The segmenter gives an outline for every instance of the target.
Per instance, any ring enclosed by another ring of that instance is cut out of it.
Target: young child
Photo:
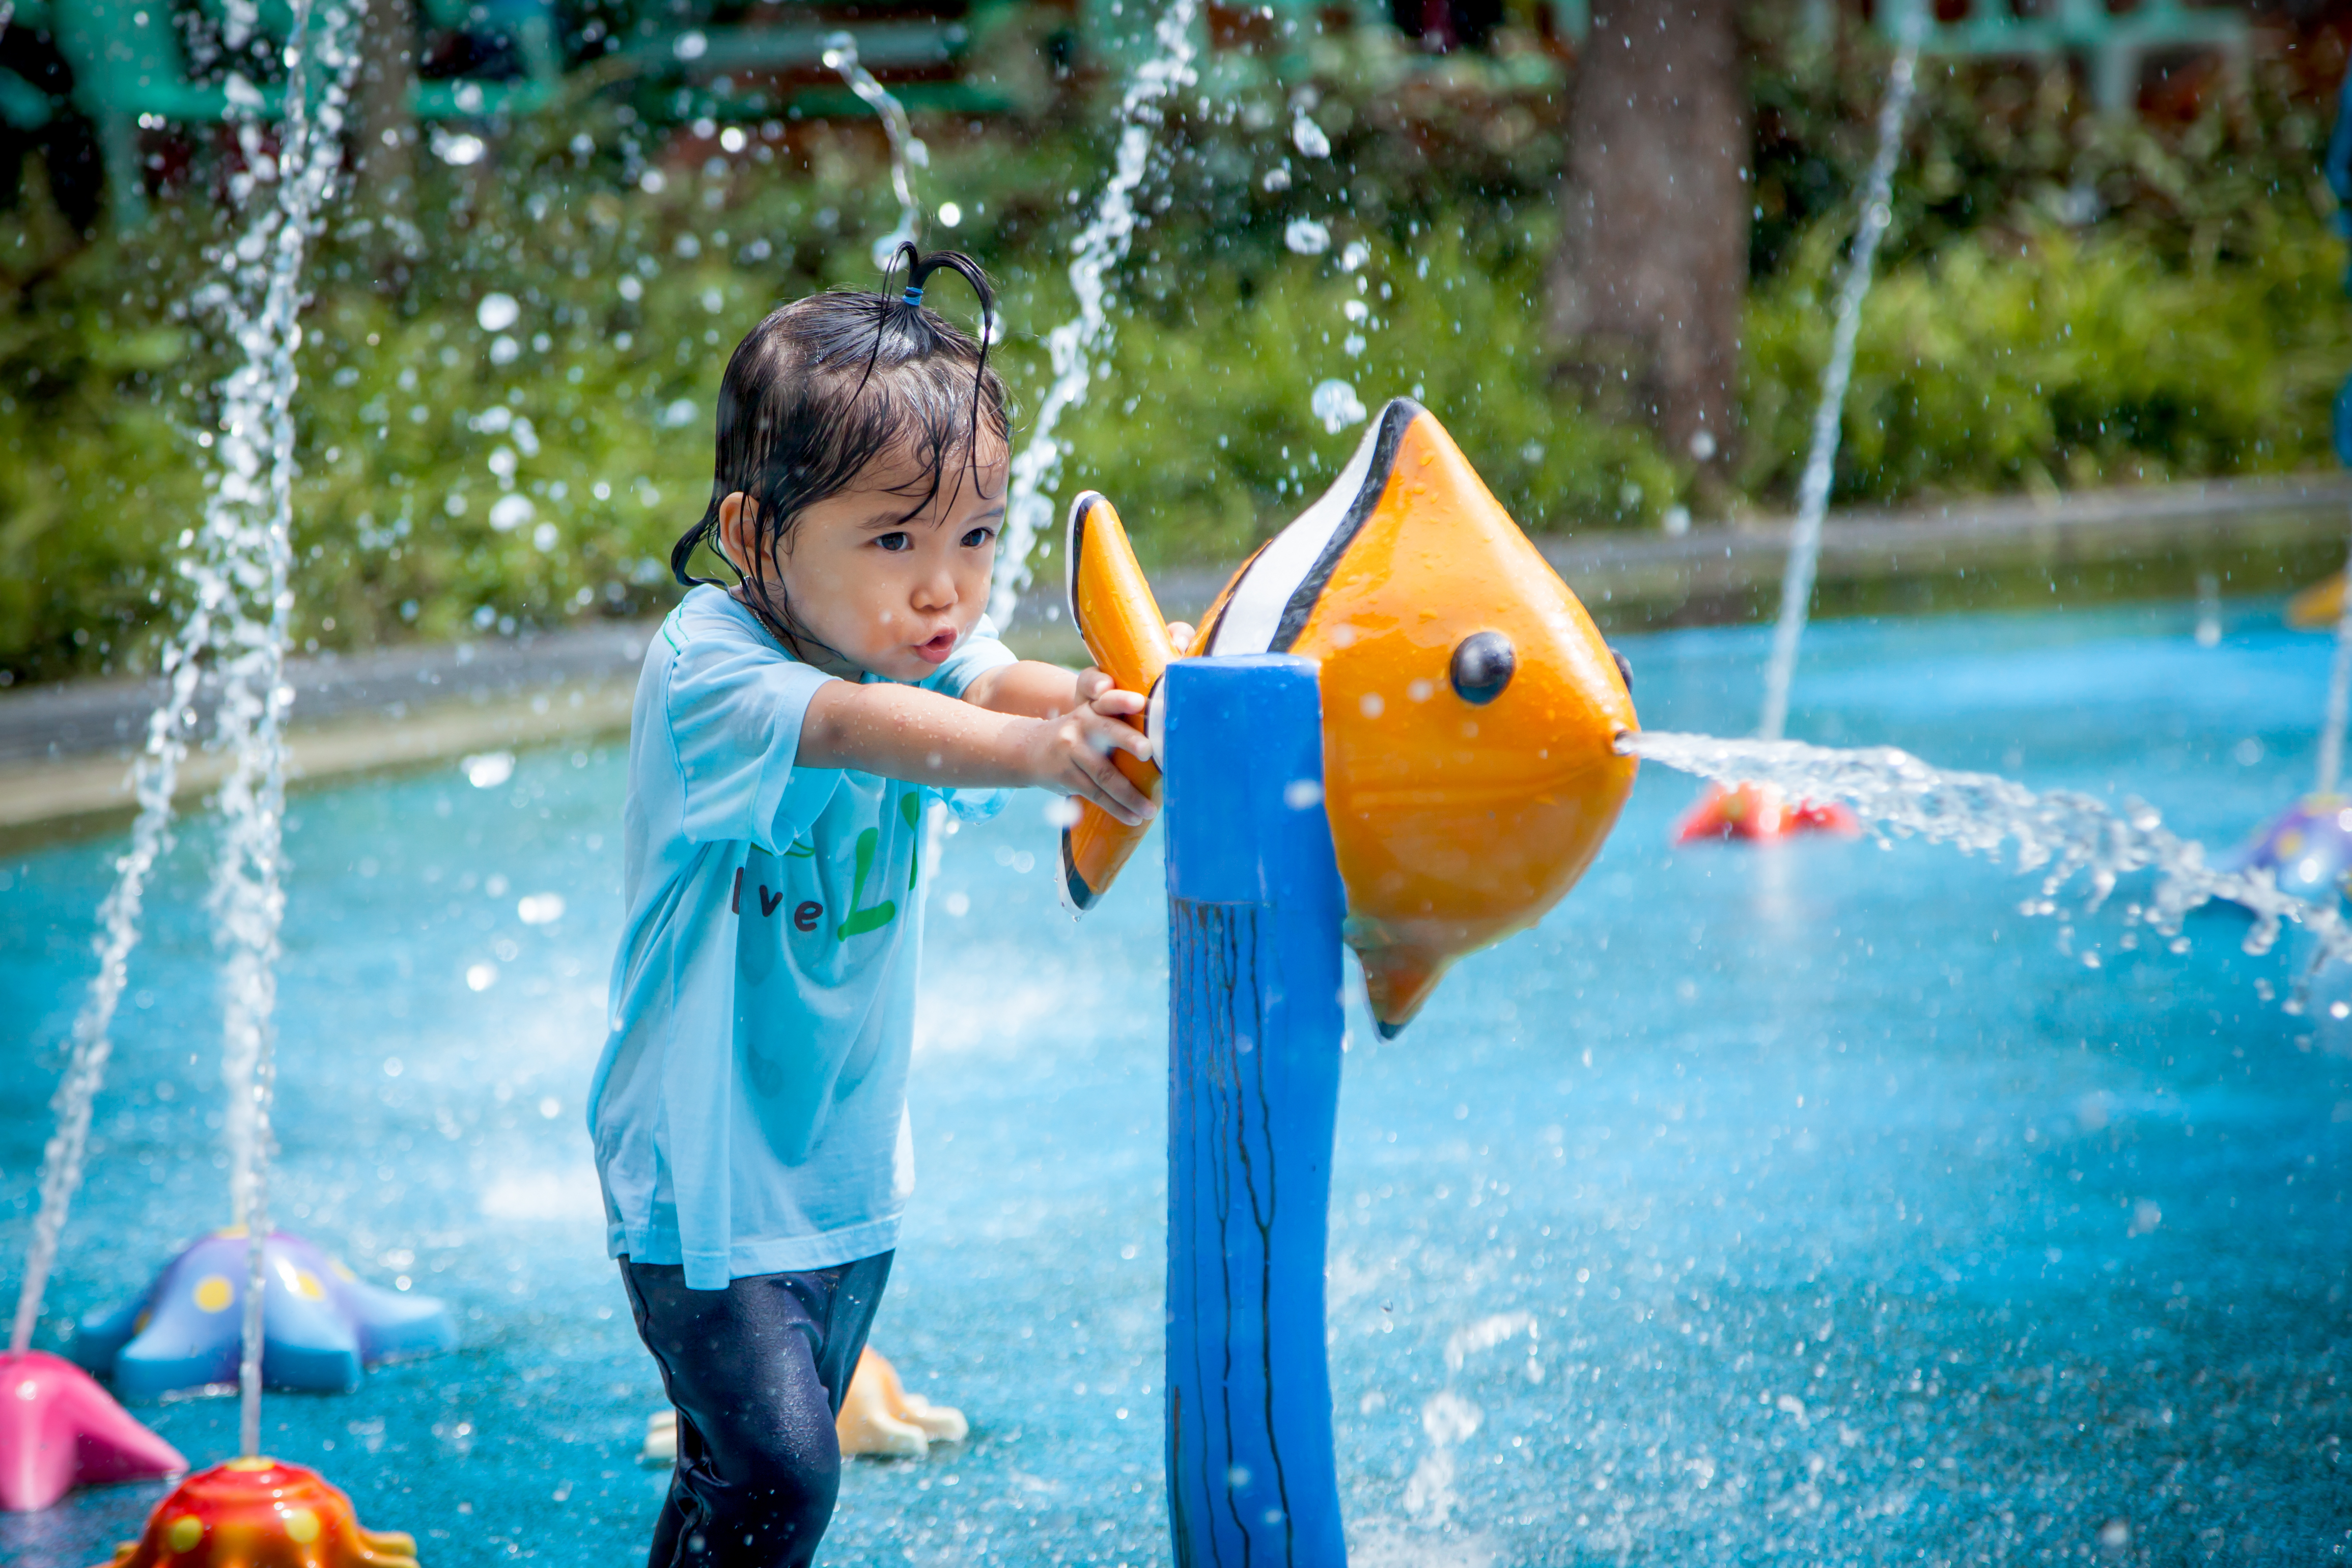
[[[978,342],[919,303],[929,276],[952,268],[980,293],[985,331],[994,303],[985,277],[967,257],[908,248],[904,296],[833,290],[777,309],[741,341],[719,391],[713,500],[671,556],[688,595],[651,641],[635,701],[625,820],[626,926],[611,979],[610,1032],[588,1102],[613,1256],[679,1422],[677,1468],[651,1545],[654,1567],[796,1568],[810,1562],[835,1503],[840,1467],[834,1421],[883,1291],[913,1173],[906,1093],[920,938],[922,813],[936,799],[973,821],[997,810],[1003,787],[1034,784],[1089,800],[1130,824],[1152,810],[1110,760],[1149,746],[1127,720],[1144,705],[1102,675],[1014,659],[983,616],[1005,493],[1010,437],[1003,387]],[[688,557],[708,544],[738,576],[732,588],[688,575]]]

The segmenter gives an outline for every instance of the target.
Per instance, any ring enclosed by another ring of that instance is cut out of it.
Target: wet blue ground
[[[2115,919],[2022,920],[2022,881],[1937,847],[1807,842],[1776,853],[1665,850],[1664,828],[1694,787],[1653,767],[1587,882],[1536,931],[1464,964],[1401,1041],[1355,1032],[1342,1107],[1329,1267],[1340,1470],[1358,1563],[2321,1563],[2352,1543],[2352,1058],[2257,994],[2291,979],[2285,957],[2242,955],[2231,916],[2200,917],[2190,955],[2122,949]],[[298,797],[282,994],[280,1215],[370,1276],[445,1297],[464,1323],[459,1352],[376,1373],[355,1395],[272,1397],[267,1446],[344,1486],[373,1526],[414,1531],[428,1564],[625,1564],[640,1553],[660,1482],[634,1460],[657,1388],[604,1258],[581,1113],[617,914],[619,756],[612,749],[528,754],[507,784],[475,790],[455,766]],[[835,1563],[1157,1563],[1167,1560],[1159,1474],[1165,956],[1154,853],[1079,927],[1055,907],[1040,799],[1025,796],[998,823],[954,837],[936,887],[915,1110],[922,1181],[877,1337],[917,1387],[971,1414],[975,1437],[925,1462],[856,1466],[824,1559]],[[2231,840],[2306,780],[2327,650],[2249,609],[2218,649],[2197,647],[2185,608],[1824,625],[1807,647],[1795,734],[1906,746],[1933,761],[2154,802],[2185,833]],[[157,889],[52,1307],[73,1315],[133,1291],[181,1240],[222,1218],[214,1012],[196,831]],[[80,991],[111,842],[19,854],[0,867],[0,1277],[13,1290],[52,1079]],[[1627,640],[1648,725],[1739,733],[1753,721],[1762,633],[1710,630]],[[0,1558],[42,1568],[100,1562],[161,1491],[131,1487],[0,1522]],[[203,1399],[139,1411],[199,1463],[234,1450],[234,1403]],[[518,900],[554,891],[566,910],[552,924],[523,924]]]

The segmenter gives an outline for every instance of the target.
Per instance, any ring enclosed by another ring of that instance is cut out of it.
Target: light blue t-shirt
[[[737,1277],[829,1267],[891,1249],[913,1177],[906,1093],[921,933],[923,806],[943,798],[966,820],[993,815],[1003,792],[929,789],[858,772],[795,765],[803,721],[814,691],[833,678],[791,657],[736,600],[708,585],[689,592],[650,643],[635,700],[625,821],[626,926],[612,974],[608,1039],[590,1092],[588,1116],[605,1200],[610,1253],[646,1263],[683,1265],[688,1288],[717,1290]],[[980,672],[1014,660],[983,619],[921,687],[957,697]]]

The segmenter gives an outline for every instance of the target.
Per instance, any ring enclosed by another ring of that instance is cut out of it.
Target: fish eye
[[[1516,651],[1508,637],[1497,631],[1480,631],[1465,637],[1454,649],[1448,675],[1453,688],[1465,701],[1480,707],[1492,701],[1507,687],[1516,670]]]
[[[1629,696],[1631,695],[1633,680],[1633,671],[1630,662],[1622,653],[1611,645],[1609,650]]]

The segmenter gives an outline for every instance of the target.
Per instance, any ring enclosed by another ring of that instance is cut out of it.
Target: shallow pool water
[[[1669,853],[1664,830],[1696,785],[1651,768],[1587,881],[1538,930],[1463,964],[1402,1039],[1381,1044],[1358,1016],[1341,1105],[1329,1260],[1331,1352],[1342,1489],[1358,1563],[2189,1562],[2312,1563],[2352,1548],[2352,1056],[2259,994],[2291,983],[2288,957],[2240,954],[2241,920],[2201,914],[2188,956],[2125,947],[2115,918],[2021,919],[2028,882],[1938,847],[1827,842]],[[498,787],[475,789],[457,766],[298,795],[283,975],[278,1214],[369,1276],[446,1298],[464,1325],[458,1352],[374,1373],[354,1395],[271,1397],[266,1446],[343,1486],[371,1526],[413,1531],[427,1564],[628,1563],[639,1556],[662,1482],[634,1458],[658,1391],[603,1247],[582,1112],[618,913],[618,751],[529,753]],[[824,1560],[833,1563],[1152,1564],[1168,1560],[1160,1474],[1166,953],[1155,851],[1079,926],[1055,903],[1042,796],[951,839],[935,885],[915,1101],[920,1184],[876,1338],[918,1390],[967,1410],[974,1437],[924,1462],[856,1465]],[[1796,737],[1899,744],[1934,762],[2153,802],[2184,832],[2227,843],[2305,784],[2327,648],[2255,613],[2209,650],[2179,607],[1820,626],[1797,683]],[[88,1187],[68,1230],[50,1322],[131,1293],[179,1243],[223,1218],[215,1016],[197,827],[151,900]],[[90,925],[114,843],[20,853],[0,867],[0,1244],[13,1289],[54,1075],[86,975]],[[1765,633],[1709,630],[1625,639],[1646,723],[1731,733],[1753,723]],[[47,1514],[0,1519],[0,1558],[42,1568],[101,1562],[161,1492],[142,1486],[82,1494]],[[200,1464],[234,1451],[235,1403],[209,1398],[138,1411]],[[521,900],[552,892],[561,918],[527,924]]]

